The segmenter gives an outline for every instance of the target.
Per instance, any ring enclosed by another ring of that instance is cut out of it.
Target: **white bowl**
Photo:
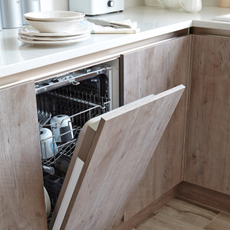
[[[50,120],[51,128],[57,142],[58,143],[67,142],[73,139],[74,136],[73,135],[72,125],[70,117],[67,115],[58,115],[56,116],[55,116]]]
[[[40,138],[41,152],[41,156],[42,160],[51,158],[52,157],[57,154],[57,151],[59,151],[55,148],[57,147],[56,143],[53,143],[53,137],[52,139],[53,134],[52,134],[51,130],[50,130],[46,128],[41,128],[40,131]]]
[[[71,31],[76,28],[79,22],[83,20],[83,17],[82,19],[78,19],[69,21],[59,21],[53,22],[39,21],[25,20],[25,21],[40,32],[43,33],[54,33],[67,32]]]
[[[23,17],[29,20],[38,21],[68,21],[73,20],[80,19],[84,18],[85,14],[80,12],[66,11],[42,11],[40,12],[33,12],[25,13]]]

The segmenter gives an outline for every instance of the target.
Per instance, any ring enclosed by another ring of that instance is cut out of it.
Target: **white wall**
[[[124,0],[124,7],[126,8],[131,7],[144,5],[144,0]]]
[[[45,11],[60,10],[68,10],[69,6],[68,0],[40,0],[41,7],[41,11]]]
[[[208,4],[217,5],[218,4],[218,0],[203,0],[202,3],[204,4]]]

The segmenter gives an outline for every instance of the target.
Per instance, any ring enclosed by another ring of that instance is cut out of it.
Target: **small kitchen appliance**
[[[22,16],[21,4],[20,0],[0,0],[1,10],[2,18],[3,28],[14,28],[21,27],[22,25]]]
[[[97,15],[110,13],[115,12],[123,11],[124,9],[124,0],[83,0],[85,1],[79,0],[69,0],[69,10],[72,11],[79,11],[91,16]]]
[[[2,22],[1,9],[1,4],[0,6],[0,31],[3,29]]]

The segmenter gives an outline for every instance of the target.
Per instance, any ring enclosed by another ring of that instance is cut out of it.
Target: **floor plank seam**
[[[215,216],[212,220],[210,220],[210,222],[203,227],[204,230],[206,226],[207,227],[210,223],[211,225],[211,221],[212,222],[221,214],[221,212]]]

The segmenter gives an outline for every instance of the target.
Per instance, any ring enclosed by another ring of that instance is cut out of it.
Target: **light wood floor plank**
[[[160,209],[159,210],[159,215],[173,221],[183,224],[187,223],[193,226],[202,228],[206,226],[219,212],[208,210],[202,207],[200,207],[186,201],[178,199],[173,199],[170,201]]]
[[[224,214],[225,213],[220,213],[216,218],[207,225],[204,229],[207,230],[229,230],[230,228],[230,215]]]
[[[162,216],[155,214],[157,215],[153,217],[143,224],[137,227],[138,230],[202,230],[202,228],[196,227],[186,223],[179,223],[176,221],[171,220]]]
[[[140,224],[133,229],[136,230],[202,230],[205,226],[208,227],[210,222],[220,213],[214,210],[202,207],[203,206],[196,205],[187,201],[181,200],[183,199],[174,198],[154,213],[148,218]],[[209,230],[215,230],[213,229],[206,229]],[[222,230],[221,228],[217,230]],[[225,228],[222,229],[225,230]]]

